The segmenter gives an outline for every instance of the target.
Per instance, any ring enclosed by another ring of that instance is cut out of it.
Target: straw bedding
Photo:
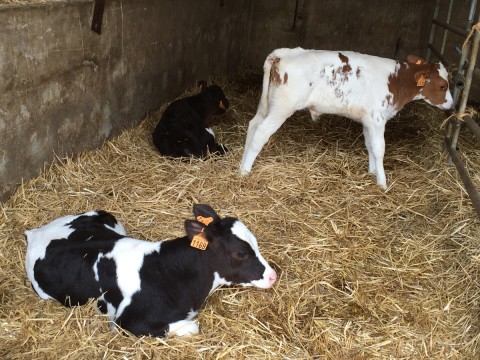
[[[386,192],[378,187],[373,176],[366,174],[368,160],[359,124],[335,116],[325,116],[314,124],[307,113],[298,112],[275,134],[260,154],[249,177],[239,177],[237,173],[248,123],[255,113],[260,92],[261,76],[247,73],[233,80],[220,82],[233,105],[226,115],[211,121],[217,137],[231,149],[227,156],[203,160],[173,161],[163,158],[154,150],[150,134],[165,107],[150,115],[137,127],[126,131],[97,150],[84,153],[74,158],[59,159],[37,178],[23,184],[7,203],[0,206],[0,359],[192,359],[196,358],[213,359],[361,359],[384,358],[407,359],[471,359],[479,356],[480,244],[480,223],[453,167],[447,164],[443,143],[444,129],[438,128],[446,114],[423,103],[412,103],[387,124],[385,168],[390,187]],[[279,273],[279,279],[272,289],[221,288],[209,297],[198,318],[201,334],[188,338],[137,338],[118,330],[111,330],[106,319],[97,313],[93,304],[72,309],[39,298],[28,283],[24,269],[25,243],[23,231],[27,228],[37,227],[63,215],[95,209],[105,209],[115,214],[125,225],[131,236],[156,241],[183,235],[183,220],[192,218],[191,209],[194,203],[210,203],[222,216],[233,215],[243,221],[257,237],[263,255]],[[465,162],[476,185],[480,186],[480,146],[468,131],[462,131],[460,142]]]

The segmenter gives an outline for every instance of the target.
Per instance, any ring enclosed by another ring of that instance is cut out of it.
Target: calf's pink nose
[[[270,283],[270,285],[273,285],[275,282],[277,278],[277,275],[275,271],[273,269],[271,273],[268,278],[268,279]]]

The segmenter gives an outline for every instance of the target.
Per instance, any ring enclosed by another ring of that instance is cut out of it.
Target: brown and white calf
[[[301,48],[288,49],[282,48],[273,51],[266,59],[264,66],[263,89],[257,112],[254,118],[250,121],[240,170],[240,174],[248,174],[257,156],[272,134],[297,110],[308,109],[314,121],[323,113],[342,115],[361,123],[369,158],[369,173],[375,174],[379,185],[385,189],[387,185],[383,164],[385,150],[384,131],[387,121],[395,115],[409,102],[422,99],[430,104],[446,110],[452,107],[453,103],[448,84],[447,71],[441,63],[429,63],[418,57],[410,55],[405,62],[347,51],[306,50]]]

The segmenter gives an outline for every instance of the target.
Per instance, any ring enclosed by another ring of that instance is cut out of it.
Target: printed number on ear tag
[[[206,249],[208,245],[208,241],[203,233],[201,233],[199,234],[194,236],[190,244],[190,246],[201,250],[206,250]]]

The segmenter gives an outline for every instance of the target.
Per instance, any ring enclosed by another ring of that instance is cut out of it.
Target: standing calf
[[[314,121],[323,113],[342,115],[362,123],[365,142],[369,158],[369,173],[376,174],[378,184],[386,190],[387,184],[383,164],[385,150],[384,131],[386,123],[410,101],[422,99],[428,103],[445,110],[451,108],[453,101],[449,90],[447,72],[441,63],[433,64],[411,54],[405,62],[397,62],[393,60],[346,51],[307,50],[300,48],[293,49],[277,49],[268,56],[264,64],[264,72],[262,93],[256,116],[250,121],[240,170],[240,174],[248,174],[257,156],[272,134],[297,110],[308,109]]]
[[[28,277],[38,295],[44,299],[54,298],[66,306],[83,305],[91,298],[98,298],[97,306],[102,313],[106,314],[121,327],[138,336],[142,335],[163,336],[167,334],[186,335],[198,333],[198,326],[193,320],[208,295],[221,285],[254,286],[260,288],[270,288],[276,280],[277,275],[260,254],[255,236],[237,219],[230,217],[221,219],[209,205],[195,205],[192,209],[197,220],[185,220],[186,236],[173,240],[153,242],[139,240],[127,237],[123,226],[110,214],[104,211],[93,211],[78,215],[65,216],[39,228],[25,231],[27,239],[26,269]]]
[[[228,109],[229,103],[220,87],[216,85],[207,86],[205,80],[198,83],[201,90],[199,94],[174,101],[167,108],[163,114],[153,133],[153,143],[162,155],[170,157],[205,157],[213,153],[220,155],[225,155],[226,149],[223,145],[216,143],[215,136],[213,132],[206,123],[206,119],[212,115],[221,115]]]

